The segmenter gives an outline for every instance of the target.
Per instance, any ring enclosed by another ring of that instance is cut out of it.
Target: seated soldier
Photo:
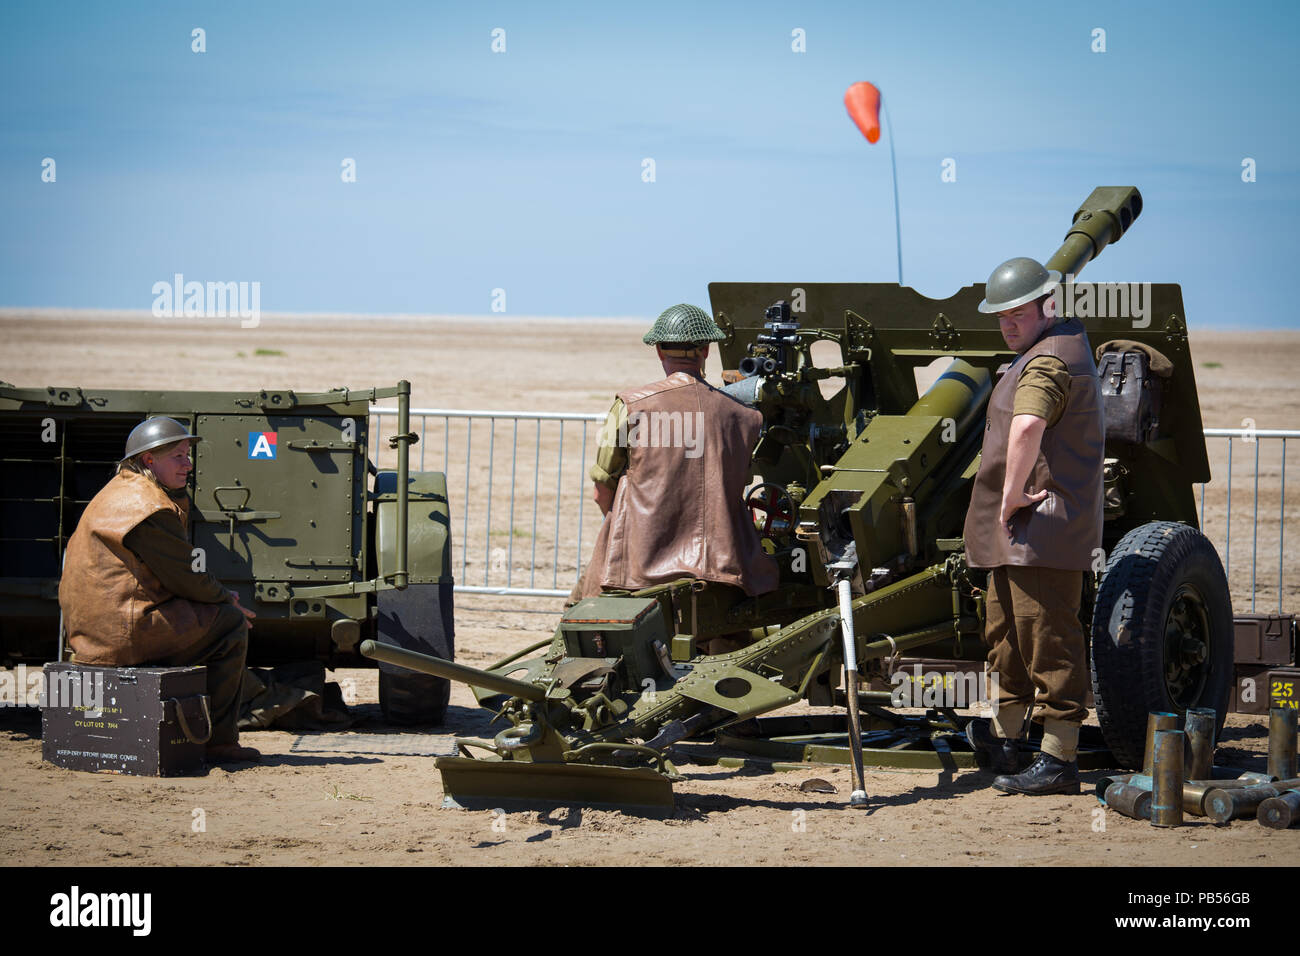
[[[750,596],[767,593],[778,585],[777,562],[763,550],[749,510],[743,505],[742,494],[751,474],[751,455],[759,435],[763,415],[703,381],[703,371],[710,343],[726,337],[703,310],[684,303],[665,310],[642,341],[655,346],[666,378],[657,382],[619,393],[602,431],[596,465],[591,470],[595,500],[605,516],[586,571],[571,595],[572,600],[595,596],[603,590],[634,590],[689,577],[734,587]]]
[[[197,440],[180,421],[156,416],[133,428],[114,477],[90,501],[67,545],[59,596],[68,637],[77,663],[98,666],[206,666],[212,731],[205,751],[209,763],[257,760],[257,750],[239,746],[237,724],[251,613],[211,573],[195,571],[187,528],[190,500],[185,488],[191,468],[190,447]]]

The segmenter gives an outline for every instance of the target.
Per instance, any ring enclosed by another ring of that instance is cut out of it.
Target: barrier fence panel
[[[443,471],[447,478],[453,536],[453,568],[458,592],[550,597],[568,596],[595,541],[602,517],[594,502],[587,473],[604,416],[596,414],[413,408],[409,414],[420,440],[412,448],[411,470]],[[1300,610],[1300,533],[1286,534],[1286,456],[1300,437],[1300,430],[1205,428],[1212,480],[1196,487],[1201,529],[1215,544],[1223,560],[1238,613],[1273,607]],[[371,443],[381,468],[395,468],[396,452],[387,447],[386,437],[395,425],[396,409],[374,408],[371,412]]]
[[[1300,612],[1300,541],[1294,528],[1287,529],[1287,520],[1295,518],[1300,500],[1292,501],[1288,510],[1286,479],[1287,456],[1300,438],[1300,430],[1237,428],[1205,428],[1212,481],[1197,488],[1201,528],[1220,551],[1238,613],[1271,610]]]
[[[440,471],[446,475],[453,534],[453,571],[458,592],[551,597],[568,596],[591,549],[602,517],[594,502],[587,472],[605,415],[412,408],[410,422],[420,439],[412,448],[411,470]],[[371,413],[372,448],[378,448],[378,468],[395,468],[396,453],[387,447],[387,431],[395,426],[395,409],[375,408]]]

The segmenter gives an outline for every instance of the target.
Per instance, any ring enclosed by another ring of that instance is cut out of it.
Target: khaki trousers
[[[237,743],[240,696],[249,638],[249,623],[233,604],[225,604],[205,638],[181,651],[150,662],[153,666],[205,666],[207,670],[207,686],[212,718],[212,733],[207,746]]]
[[[1077,726],[1088,716],[1085,704],[1089,678],[1084,634],[1079,618],[1083,572],[1020,566],[1001,566],[990,571],[987,596],[985,642],[989,649],[988,660],[999,681],[998,726],[1006,736],[1018,736],[1037,694],[1038,717],[1044,720],[1048,731],[1063,731],[1077,741]],[[1061,748],[1045,738],[1044,749],[1050,752]],[[1073,753],[1054,753],[1058,757],[1073,759]],[[1076,725],[1067,730],[1059,724]]]

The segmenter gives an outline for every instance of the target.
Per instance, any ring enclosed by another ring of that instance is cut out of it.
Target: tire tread
[[[1225,670],[1222,651],[1226,649],[1226,673],[1213,675],[1207,689],[1219,714],[1217,727],[1221,727],[1226,710],[1231,667],[1231,603],[1224,571],[1212,544],[1195,527],[1177,522],[1155,521],[1139,526],[1122,537],[1108,557],[1105,574],[1097,594],[1091,629],[1090,669],[1094,699],[1099,722],[1113,755],[1122,767],[1141,768],[1148,715],[1152,710],[1170,708],[1164,678],[1161,640],[1139,639],[1154,632],[1163,637],[1164,609],[1179,579],[1171,567],[1183,568],[1212,558],[1211,575],[1220,600],[1213,593],[1203,595],[1214,632],[1212,650],[1219,648],[1219,660],[1211,662],[1217,670]],[[1117,646],[1111,636],[1110,623],[1120,599],[1133,601],[1124,624],[1134,629],[1135,637]],[[1227,620],[1225,634],[1223,617],[1225,607]]]

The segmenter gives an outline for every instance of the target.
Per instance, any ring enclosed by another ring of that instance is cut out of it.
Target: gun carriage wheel
[[[1148,714],[1154,710],[1181,713],[1192,707],[1213,707],[1216,711],[1216,739],[1227,713],[1233,668],[1233,620],[1229,589],[1219,555],[1208,539],[1196,528],[1176,522],[1156,521],[1139,526],[1124,536],[1110,554],[1092,615],[1091,672],[1098,717],[1107,743],[1120,765],[1138,770],[1142,764]]]

